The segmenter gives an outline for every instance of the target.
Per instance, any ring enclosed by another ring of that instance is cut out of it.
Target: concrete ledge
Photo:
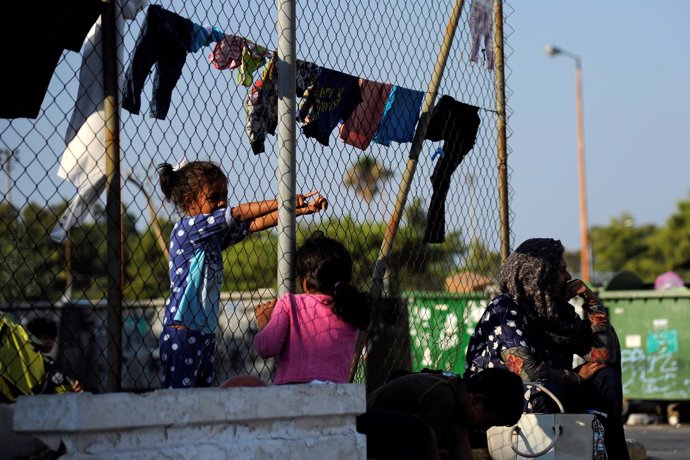
[[[66,459],[96,458],[118,459],[187,458],[278,458],[282,459],[323,458],[366,458],[366,444],[364,436],[355,431],[355,417],[366,410],[364,385],[349,384],[345,385],[295,385],[218,389],[160,390],[146,394],[119,393],[96,395],[87,393],[20,398],[16,403],[13,428],[15,432],[36,436],[52,447],[63,441],[67,449]]]

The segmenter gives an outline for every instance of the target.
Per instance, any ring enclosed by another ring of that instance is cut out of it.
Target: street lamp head
[[[558,48],[552,45],[545,45],[544,50],[545,53],[550,56],[554,56],[562,53],[562,51]]]

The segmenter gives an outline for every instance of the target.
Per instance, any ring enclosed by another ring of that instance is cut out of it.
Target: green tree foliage
[[[44,208],[32,203],[23,209],[21,213],[6,204],[0,210],[0,245],[2,257],[0,264],[0,283],[3,287],[0,291],[0,303],[28,302],[42,300],[57,301],[63,292],[64,281],[61,264],[62,258],[57,247],[48,236],[50,227],[55,221],[53,214],[48,208]]]
[[[500,255],[498,252],[490,251],[483,242],[474,237],[470,242],[467,255],[462,266],[463,270],[479,274],[496,280],[500,266]]]
[[[690,279],[690,193],[688,199],[677,202],[678,210],[667,220],[665,224],[651,240],[652,250],[657,252],[666,265],[663,271],[673,270],[680,274],[686,281]]]
[[[632,217],[627,213],[613,219],[607,227],[592,227],[592,244],[594,256],[594,266],[597,271],[614,271],[628,270],[638,274],[646,283],[652,283],[659,274],[671,270],[676,272],[687,281],[690,277],[690,196],[686,199],[678,202],[676,212],[669,217],[664,226],[659,228],[651,224],[636,226]]]
[[[642,258],[650,251],[650,237],[658,230],[652,225],[636,227],[632,216],[625,213],[619,217],[613,218],[607,227],[593,227],[591,231],[592,247],[595,258],[595,268],[599,271],[609,271],[614,272],[624,270],[631,270],[635,260]]]
[[[0,246],[2,253],[0,280],[5,287],[0,292],[0,303],[23,302],[39,300],[57,301],[65,294],[67,273],[67,246],[51,241],[48,235],[68,203],[46,208],[32,203],[20,212],[8,205],[0,206]],[[388,279],[391,291],[410,290],[442,290],[449,269],[466,255],[467,250],[459,232],[448,231],[444,244],[429,245],[420,243],[427,222],[421,199],[414,199],[406,209],[389,261]],[[127,301],[166,297],[169,291],[168,263],[156,243],[155,236],[149,228],[137,230],[134,217],[127,212],[123,217],[124,297]],[[94,219],[72,229],[69,236],[72,280],[72,299],[97,301],[107,297],[108,281],[107,263],[108,257],[107,230],[105,210],[97,206],[92,211]],[[253,234],[224,252],[225,291],[241,291],[276,287],[277,255],[277,233],[273,230]],[[315,229],[342,241],[352,254],[354,265],[354,283],[364,291],[370,287],[373,266],[378,256],[386,231],[386,224],[371,222],[360,223],[347,215],[342,218],[326,220],[316,228],[301,221],[297,231],[298,245]],[[478,265],[492,259],[482,249],[472,256]],[[162,221],[161,227],[167,241],[174,222]]]
[[[224,251],[224,290],[237,292],[267,287],[276,288],[277,260],[277,236],[275,231],[263,231],[250,235],[239,243]]]

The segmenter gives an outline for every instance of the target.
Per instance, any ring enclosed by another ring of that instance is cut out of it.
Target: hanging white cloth
[[[106,165],[104,100],[101,17],[99,18],[90,31],[84,43],[82,51],[82,63],[79,76],[79,86],[75,109],[72,114],[65,137],[66,147],[57,172],[58,176],[73,183],[77,189],[77,193],[50,234],[51,239],[60,243],[64,241],[70,228],[79,225],[88,214],[89,208],[94,204],[105,188],[105,169]],[[119,0],[116,18],[117,61],[118,85],[122,89],[123,74],[124,20],[132,20],[147,4],[148,0]]]

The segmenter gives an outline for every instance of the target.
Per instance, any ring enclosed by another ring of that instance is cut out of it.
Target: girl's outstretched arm
[[[328,207],[328,201],[315,190],[305,195],[300,194],[296,195],[296,211],[296,216],[312,214],[321,211],[325,211]],[[276,226],[278,219],[277,203],[276,208],[272,211],[266,214],[246,219],[251,221],[249,224],[249,232],[255,232]],[[262,203],[268,203],[276,200],[270,200]],[[317,196],[311,200],[308,199],[315,195]],[[235,212],[233,207],[233,217],[235,217]]]
[[[232,216],[235,220],[242,221],[251,220],[278,210],[278,201],[274,199],[272,200],[267,200],[256,202],[243,203],[233,207],[232,210]]]

